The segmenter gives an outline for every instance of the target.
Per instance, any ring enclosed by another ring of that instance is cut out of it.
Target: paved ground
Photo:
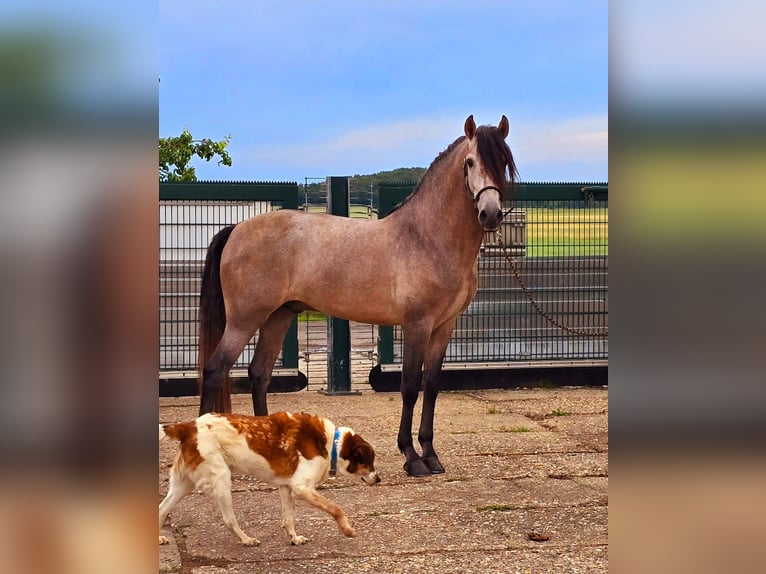
[[[160,548],[160,572],[195,574],[368,572],[473,573],[607,573],[608,447],[608,391],[600,388],[568,388],[441,393],[437,405],[435,445],[447,470],[446,474],[422,479],[408,478],[402,468],[403,459],[396,447],[400,405],[398,393],[365,392],[360,396],[327,397],[314,391],[269,395],[270,410],[306,410],[354,428],[376,447],[376,464],[384,480],[374,487],[349,478],[329,479],[321,492],[342,506],[358,534],[353,540],[342,536],[329,516],[299,503],[295,528],[311,542],[295,548],[280,527],[279,495],[273,488],[239,476],[234,481],[234,507],[243,530],[261,539],[261,546],[244,548],[226,528],[212,502],[197,492],[188,496],[174,509],[163,531],[172,544]],[[196,416],[198,398],[160,398],[160,421],[165,422],[188,420]],[[167,492],[168,465],[173,461],[175,443],[164,440],[160,447],[159,499]],[[249,395],[234,396],[234,412],[253,413]],[[529,539],[535,532],[549,538],[543,542]]]

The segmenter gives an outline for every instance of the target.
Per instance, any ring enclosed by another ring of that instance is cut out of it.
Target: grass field
[[[526,255],[530,257],[593,256],[608,256],[608,208],[586,209],[562,209],[526,208]]]

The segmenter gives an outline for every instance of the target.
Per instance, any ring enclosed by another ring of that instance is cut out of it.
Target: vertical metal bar
[[[282,358],[282,368],[297,369],[298,365],[298,338],[297,315],[293,319],[288,329],[283,343]],[[299,189],[297,185],[291,186],[284,191],[283,198],[283,209],[292,209],[297,210],[298,206],[299,193]]]
[[[343,394],[351,392],[350,335],[349,321],[333,317],[328,317],[328,343],[330,354],[328,362],[327,394]],[[328,199],[330,214],[345,217],[349,217],[349,177],[330,177]]]
[[[378,219],[383,218],[389,214],[397,204],[403,200],[412,191],[414,184],[413,185],[391,186],[379,186],[378,207]],[[379,360],[381,364],[389,365],[394,363],[394,326],[380,325],[378,329],[378,352]]]

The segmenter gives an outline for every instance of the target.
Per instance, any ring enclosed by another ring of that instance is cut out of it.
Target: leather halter
[[[466,189],[472,198],[475,205],[477,205],[480,197],[482,193],[488,190],[494,190],[498,192],[501,203],[503,200],[503,193],[501,189],[493,185],[489,185],[482,188],[475,194],[471,191],[468,181],[467,164],[467,158],[465,158],[463,163],[464,179]]]

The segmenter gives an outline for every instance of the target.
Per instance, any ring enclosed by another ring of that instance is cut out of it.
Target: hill
[[[357,174],[351,177],[349,183],[350,203],[355,204],[369,205],[371,196],[374,207],[377,207],[377,188],[380,183],[416,183],[426,170],[426,168],[410,167],[378,172],[373,174],[363,175]],[[301,185],[301,192],[308,193],[308,203],[324,203],[326,199],[326,190],[324,182],[308,183],[308,186]],[[303,194],[300,199],[303,201]]]

